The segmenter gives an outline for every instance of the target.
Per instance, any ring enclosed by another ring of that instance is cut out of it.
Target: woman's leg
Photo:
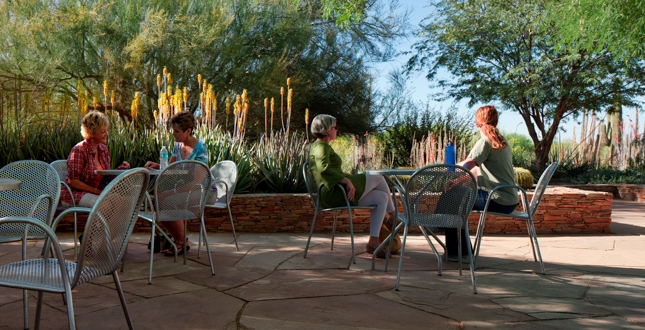
[[[92,193],[87,193],[82,196],[82,197],[77,206],[80,207],[92,208],[96,203],[99,197],[99,195],[91,194]],[[65,203],[69,206],[70,204]]]
[[[364,193],[359,201],[359,205],[376,205],[374,204],[360,204],[364,197],[372,191],[380,191],[385,192],[388,196],[386,207],[386,210],[391,220],[394,216],[394,210],[395,210],[393,202],[391,198],[389,198],[390,192],[389,186],[382,175],[366,175],[366,184]]]
[[[378,247],[378,241],[380,229],[385,216],[388,200],[391,202],[390,194],[379,190],[372,190],[366,194],[364,193],[358,204],[361,206],[376,205],[375,209],[370,210],[370,236],[368,244],[374,248]]]
[[[180,220],[176,221],[166,221],[160,222],[169,232],[172,236],[174,242],[180,246],[183,245],[184,239],[184,221]]]

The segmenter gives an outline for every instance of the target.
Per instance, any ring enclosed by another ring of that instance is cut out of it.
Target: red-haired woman
[[[458,164],[469,169],[476,176],[479,189],[473,210],[483,210],[491,190],[500,185],[515,185],[515,176],[512,163],[511,149],[496,127],[498,120],[498,114],[496,109],[490,105],[479,108],[475,115],[475,125],[480,131],[481,137],[475,144],[466,159]],[[519,202],[517,189],[511,188],[500,188],[493,193],[488,210],[493,212],[504,213],[510,213],[514,211]],[[458,246],[456,229],[446,229],[446,242],[449,260],[456,260]],[[467,243],[462,229],[462,243]],[[462,251],[467,251],[466,246],[462,245]]]

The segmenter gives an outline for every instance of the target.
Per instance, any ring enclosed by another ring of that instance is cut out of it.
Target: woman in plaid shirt
[[[73,147],[67,161],[67,176],[65,180],[73,192],[71,196],[67,189],[61,189],[61,205],[68,207],[72,205],[72,197],[77,206],[92,208],[107,183],[102,181],[103,175],[99,175],[95,174],[95,170],[105,170],[110,169],[110,160],[107,147],[105,144],[107,141],[109,121],[103,113],[96,111],[92,111],[85,115],[82,121],[81,132],[84,139]],[[131,165],[124,161],[117,169],[129,169]]]

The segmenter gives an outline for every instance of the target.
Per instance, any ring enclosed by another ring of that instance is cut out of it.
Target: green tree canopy
[[[644,50],[645,42],[645,1],[639,0],[620,1],[598,0],[546,0],[548,10],[559,31],[559,37],[558,44],[564,48],[574,49],[579,48],[590,52],[596,49],[606,49],[620,58],[638,57],[642,58],[645,54]]]
[[[556,47],[559,31],[541,2],[527,0],[445,0],[432,3],[435,13],[426,19],[420,34],[422,40],[415,44],[415,53],[409,62],[409,70],[428,70],[427,78],[445,89],[441,96],[458,100],[469,99],[469,105],[494,102],[501,104],[502,108],[517,112],[522,116],[535,147],[536,165],[540,168],[544,168],[553,140],[561,123],[576,118],[584,108],[595,111],[615,103],[631,106],[639,105],[634,98],[643,93],[645,73],[642,62],[630,58],[619,63],[608,49],[596,49],[593,53],[583,49],[573,52]],[[440,70],[447,70],[454,79],[442,79],[439,75]]]
[[[247,89],[250,102],[248,124],[258,132],[264,130],[264,98],[275,98],[278,111],[281,103],[280,87],[286,87],[286,78],[291,77],[291,86],[294,90],[292,129],[304,129],[304,109],[309,108],[313,115],[323,112],[352,119],[345,128],[346,132],[363,132],[372,125],[370,112],[371,96],[369,76],[363,63],[363,57],[382,58],[391,52],[391,42],[403,34],[401,20],[366,13],[361,23],[351,23],[349,30],[340,30],[333,22],[323,19],[322,1],[248,0],[84,0],[25,0],[0,2],[0,44],[3,50],[0,59],[0,83],[5,83],[0,93],[19,93],[26,89],[43,92],[50,91],[53,102],[74,104],[87,90],[89,105],[93,107],[92,99],[96,97],[98,110],[111,109],[110,97],[103,96],[103,82],[107,81],[109,91],[116,91],[114,109],[127,118],[135,92],[139,93],[143,123],[156,110],[159,93],[157,77],[165,67],[172,77],[170,87],[188,89],[188,109],[198,110],[200,88],[197,77],[201,74],[213,88],[218,101],[218,123],[223,124],[224,99]]]

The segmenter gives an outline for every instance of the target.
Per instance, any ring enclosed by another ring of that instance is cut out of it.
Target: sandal
[[[185,249],[183,245],[181,245],[177,244],[178,252],[177,250],[177,255],[183,255],[185,252],[190,250],[190,246],[186,244]],[[163,251],[163,253],[167,256],[175,256],[174,251],[172,248],[172,247]]]
[[[367,244],[364,251],[369,254],[374,254],[375,248],[374,248],[368,244]],[[376,255],[377,258],[384,258],[386,257],[384,248],[383,250],[382,248]]]

